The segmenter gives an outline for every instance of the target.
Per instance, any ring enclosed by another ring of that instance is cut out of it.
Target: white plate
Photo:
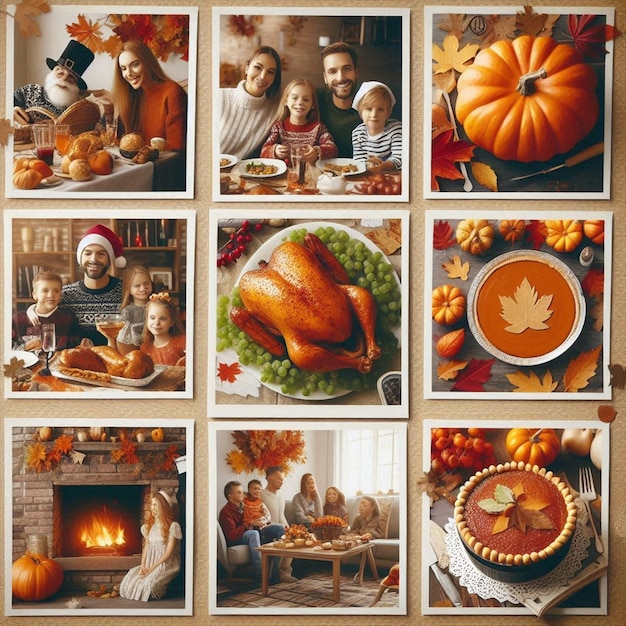
[[[242,269],[234,286],[238,286],[240,277],[248,271],[255,270],[259,268],[259,262],[263,260],[268,261],[275,248],[285,241],[289,240],[289,235],[292,231],[304,229],[313,233],[320,227],[330,227],[347,232],[351,238],[363,242],[371,252],[380,252],[384,261],[390,264],[389,260],[375,244],[361,233],[351,228],[341,224],[326,221],[324,222],[311,222],[295,224],[282,229],[259,247],[257,251],[252,254]],[[315,391],[306,397],[299,391],[295,394],[287,394],[283,393],[279,384],[264,382],[260,379],[261,372],[253,366],[245,366],[242,363],[242,367],[269,389],[281,395],[301,400],[314,401],[325,401],[351,394],[351,390],[342,389],[331,395],[323,391]],[[401,281],[394,270],[394,276],[399,287]],[[393,330],[399,340],[400,336],[400,328]]]
[[[37,355],[32,352],[28,351],[23,351],[19,350],[17,351],[11,351],[10,356],[12,358],[14,357],[24,362],[24,367],[30,367],[40,361]]]
[[[269,159],[260,158],[256,159],[249,159],[241,161],[239,165],[239,170],[240,176],[255,179],[263,179],[281,175],[285,172],[287,168],[284,161],[277,159]],[[246,168],[253,163],[274,166],[278,169],[270,174],[255,174],[247,172]]]
[[[63,181],[61,177],[53,174],[53,175],[43,179],[37,186],[38,189],[41,189],[53,187],[60,185]]]
[[[229,168],[233,166],[237,163],[238,160],[236,156],[227,154],[221,154],[220,157],[220,169],[224,169]],[[222,160],[228,161],[227,163],[223,165],[221,164]]]
[[[105,381],[88,380],[84,378],[64,374],[52,366],[51,371],[56,378],[63,379],[86,384],[94,385],[100,387],[109,387],[115,385],[120,385],[128,387],[143,387],[149,384],[168,367],[164,365],[155,365],[153,373],[146,377],[138,379],[133,379],[115,376],[110,376],[110,381],[104,382]]]
[[[366,170],[366,166],[365,162],[355,160],[348,158],[332,158],[330,159],[318,160],[316,164],[322,171],[328,165],[335,165],[343,167],[353,165],[357,170],[342,173],[343,176],[353,176],[363,174]],[[334,170],[329,170],[334,173]]]

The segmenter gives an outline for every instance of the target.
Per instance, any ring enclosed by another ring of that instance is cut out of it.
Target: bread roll
[[[145,141],[143,137],[138,133],[129,133],[122,136],[119,146],[121,150],[130,151],[138,151],[145,145]]]
[[[85,159],[90,155],[104,148],[104,145],[100,136],[94,132],[84,132],[71,139],[67,152],[67,156],[72,160],[80,158]]]

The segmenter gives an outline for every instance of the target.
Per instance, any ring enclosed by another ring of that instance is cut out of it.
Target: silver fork
[[[590,467],[581,467],[579,470],[579,490],[580,498],[583,502],[587,510],[590,523],[594,534],[595,542],[595,548],[598,553],[603,553],[604,549],[602,541],[596,529],[589,503],[596,499],[596,493],[593,481],[592,473]]]

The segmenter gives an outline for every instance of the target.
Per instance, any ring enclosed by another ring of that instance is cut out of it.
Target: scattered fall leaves
[[[551,317],[553,311],[548,308],[552,301],[553,295],[543,295],[539,298],[535,289],[525,276],[523,281],[515,290],[513,297],[505,296],[499,296],[502,307],[501,317],[510,325],[504,328],[508,333],[519,334],[528,329],[539,330],[545,330],[549,326],[544,322]]]
[[[432,57],[435,62],[433,66],[433,73],[437,74],[446,72],[453,69],[460,73],[464,72],[469,66],[471,61],[476,54],[479,48],[479,44],[466,44],[461,50],[459,46],[459,40],[455,35],[449,34],[444,39],[442,48],[435,44],[432,47]]]
[[[292,463],[301,463],[306,460],[305,445],[302,431],[246,430],[248,431],[233,431],[232,435],[236,448],[227,453],[226,460],[236,474],[243,473],[263,472],[270,466],[282,466],[287,474]]]
[[[466,281],[468,277],[470,269],[470,265],[469,261],[463,262],[459,256],[455,255],[450,261],[442,264],[443,269],[447,271],[447,276],[452,279],[459,278],[463,281]]]
[[[441,133],[433,139],[432,144],[431,181],[431,188],[434,190],[439,190],[439,185],[436,179],[438,177],[451,180],[460,179],[464,179],[463,175],[455,165],[458,162],[469,162],[473,155],[475,146],[463,140],[455,141],[453,137],[454,131],[451,129]]]
[[[24,37],[39,36],[42,34],[35,18],[44,13],[50,12],[50,6],[46,0],[22,0],[16,4],[14,18],[19,27],[21,33]]]
[[[610,381],[610,386],[620,389],[624,389],[626,386],[626,368],[619,364],[609,364],[608,367],[611,376]]]
[[[584,352],[572,359],[569,363],[563,379],[564,391],[569,392],[576,392],[584,388],[589,384],[589,380],[595,375],[597,368],[597,364],[602,346],[598,347],[587,352]]]
[[[454,380],[457,376],[459,371],[463,370],[467,366],[468,362],[466,361],[448,361],[439,363],[437,370],[438,378],[445,380]]]
[[[440,221],[435,222],[433,229],[433,247],[438,250],[446,249],[456,244],[456,239],[454,230],[447,221],[438,220]]]
[[[495,362],[495,359],[478,359],[472,358],[466,368],[461,371],[456,378],[452,390],[457,391],[484,392],[485,390],[483,385],[491,379],[491,368]]]
[[[551,371],[547,370],[542,379],[532,370],[527,374],[518,370],[511,374],[506,374],[506,378],[515,386],[514,392],[547,393],[554,391],[558,385],[558,381],[553,381]]]
[[[598,59],[603,57],[607,52],[604,44],[622,34],[612,25],[599,22],[596,15],[587,15],[577,16],[571,13],[568,17],[568,25],[575,47],[585,56],[592,59]]]

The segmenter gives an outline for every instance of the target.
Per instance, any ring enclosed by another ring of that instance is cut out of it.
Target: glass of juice
[[[52,167],[55,147],[55,138],[56,134],[55,129],[55,125],[51,123],[44,123],[40,124],[34,124],[32,129],[35,147],[35,151],[37,158],[42,160]]]
[[[70,125],[66,124],[56,124],[55,127],[55,142],[56,148],[59,154],[63,156],[67,152],[71,138]]]

